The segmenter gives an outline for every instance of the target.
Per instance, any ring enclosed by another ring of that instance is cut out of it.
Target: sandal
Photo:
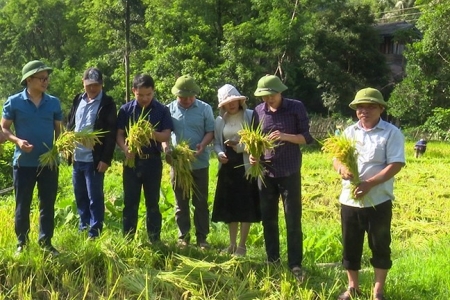
[[[246,255],[246,247],[238,246],[236,249],[235,253],[234,251],[234,256],[238,257],[242,257]]]
[[[360,290],[354,287],[349,287],[346,291],[339,295],[338,300],[350,300],[355,299],[362,294]]]
[[[374,300],[385,300],[387,299],[384,295],[383,293],[378,293],[376,294],[375,295]]]
[[[301,267],[297,266],[296,266],[291,269],[291,272],[297,280],[298,281],[301,283],[303,282],[305,278],[305,274]]]
[[[221,251],[222,254],[231,254],[235,253],[235,252],[237,248],[235,244],[230,244],[229,246]]]

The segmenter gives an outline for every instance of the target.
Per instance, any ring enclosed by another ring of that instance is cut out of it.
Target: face
[[[83,81],[84,88],[87,95],[89,99],[93,99],[101,92],[102,88],[102,84],[96,83],[87,84],[85,83],[87,82]]]
[[[384,107],[378,104],[370,103],[366,103],[368,104],[360,104],[356,105],[356,113],[357,117],[360,121],[363,127],[368,128],[373,128],[379,121],[381,114],[384,110]]]
[[[224,109],[227,113],[232,115],[238,113],[240,109],[240,101],[238,100],[237,100],[227,103],[224,105],[223,106]]]
[[[134,94],[135,98],[140,106],[143,107],[144,107],[148,106],[151,102],[154,96],[154,89],[151,87],[140,87],[138,88],[133,88],[132,90]]]
[[[36,73],[26,79],[27,84],[27,88],[29,91],[42,92],[42,93],[46,91],[49,83],[49,75],[48,71],[43,71]]]
[[[179,96],[177,97],[178,103],[181,107],[188,109],[187,108],[191,107],[194,102],[196,97],[195,96],[181,97]]]
[[[282,93],[278,93],[274,94],[266,96],[262,96],[262,100],[269,106],[273,108],[277,108],[280,106],[282,97],[281,94]]]

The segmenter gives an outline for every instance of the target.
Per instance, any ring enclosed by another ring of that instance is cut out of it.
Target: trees
[[[395,88],[389,100],[390,110],[390,114],[401,119],[404,122],[415,125],[423,124],[433,113],[433,109],[437,107],[450,108],[449,99],[450,67],[450,46],[448,42],[450,38],[450,3],[446,2],[423,8],[423,14],[419,20],[417,25],[423,33],[423,39],[410,46],[404,54],[408,62],[406,69],[407,77],[399,84]]]

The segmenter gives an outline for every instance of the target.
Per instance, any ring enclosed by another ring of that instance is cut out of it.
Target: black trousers
[[[367,232],[369,245],[372,253],[372,257],[369,261],[374,268],[385,269],[390,269],[392,265],[390,245],[391,239],[392,201],[389,200],[373,207],[361,208],[341,205],[341,222],[343,242],[343,254],[342,263],[345,269],[350,270],[361,270],[361,261],[365,232]]]

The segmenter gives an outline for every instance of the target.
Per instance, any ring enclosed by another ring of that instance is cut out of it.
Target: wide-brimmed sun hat
[[[372,88],[368,87],[370,88],[365,88],[358,91],[355,96],[354,100],[349,104],[349,107],[355,110],[358,104],[377,104],[381,105],[385,108],[387,108],[387,104],[384,100],[383,96],[379,90]]]
[[[229,84],[225,84],[225,85],[218,89],[218,107],[220,108],[226,104],[235,101],[239,100],[241,105],[247,100],[247,97],[240,94],[238,90],[233,85]]]
[[[189,75],[183,75],[177,79],[175,85],[172,87],[171,92],[176,96],[182,97],[186,97],[197,96],[201,91],[199,87],[196,83],[193,77]]]
[[[288,89],[288,87],[282,83],[281,79],[278,77],[274,75],[266,75],[261,78],[258,82],[256,91],[254,93],[255,96],[260,97],[280,93]]]
[[[24,65],[22,69],[22,78],[20,82],[21,85],[25,85],[26,81],[26,79],[35,74],[42,71],[47,71],[49,75],[52,71],[52,68],[49,67],[45,65],[42,61],[38,60],[33,60]]]

